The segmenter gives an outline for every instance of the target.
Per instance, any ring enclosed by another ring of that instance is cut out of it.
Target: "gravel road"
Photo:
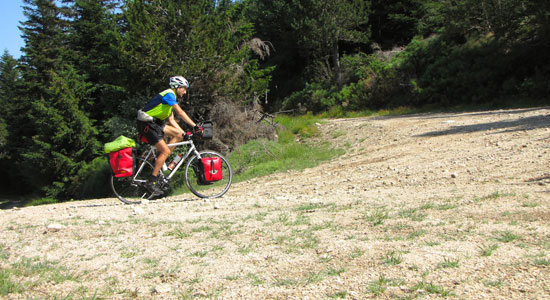
[[[114,198],[73,202],[0,211],[0,298],[5,299],[390,299],[550,299],[550,107],[463,113],[444,113],[329,120],[318,125],[321,133],[319,138],[346,150],[345,155],[312,169],[286,172],[235,184],[222,199],[205,201],[185,194],[133,206],[124,205]]]

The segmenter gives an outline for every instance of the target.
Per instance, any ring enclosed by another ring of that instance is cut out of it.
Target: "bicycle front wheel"
[[[141,170],[137,170],[138,173],[130,177],[122,177],[118,178],[112,175],[111,178],[111,187],[116,197],[125,204],[140,204],[143,199],[150,199],[154,196],[144,188],[144,184],[152,173],[153,165],[148,161],[144,161],[143,158],[138,158],[136,161],[138,167],[143,166]]]
[[[199,153],[201,158],[211,157],[212,158],[219,158],[221,162],[221,179],[215,181],[205,182],[201,177],[201,175],[202,161],[195,156],[188,160],[185,169],[185,181],[187,186],[193,194],[201,198],[217,198],[223,196],[228,190],[232,181],[232,170],[229,163],[225,157],[218,153],[213,151],[200,151]]]

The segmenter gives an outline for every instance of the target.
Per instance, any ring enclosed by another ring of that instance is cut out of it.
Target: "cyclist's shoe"
[[[154,176],[151,176],[147,182],[145,184],[145,188],[154,196],[158,196],[162,194],[163,193],[159,186],[158,182],[158,178]]]

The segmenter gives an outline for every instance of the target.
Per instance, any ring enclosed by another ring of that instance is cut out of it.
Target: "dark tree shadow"
[[[537,129],[550,127],[550,116],[544,115],[534,116],[512,120],[489,122],[487,123],[457,126],[444,130],[427,132],[422,134],[416,135],[416,137],[430,137],[477,132],[491,130],[502,130],[501,133],[508,132],[512,132]]]

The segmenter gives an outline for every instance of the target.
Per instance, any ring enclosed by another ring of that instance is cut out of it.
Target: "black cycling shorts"
[[[144,122],[138,120],[137,125],[138,133],[143,136],[146,140],[146,142],[152,145],[156,145],[164,136],[164,121],[160,124],[156,122]]]

